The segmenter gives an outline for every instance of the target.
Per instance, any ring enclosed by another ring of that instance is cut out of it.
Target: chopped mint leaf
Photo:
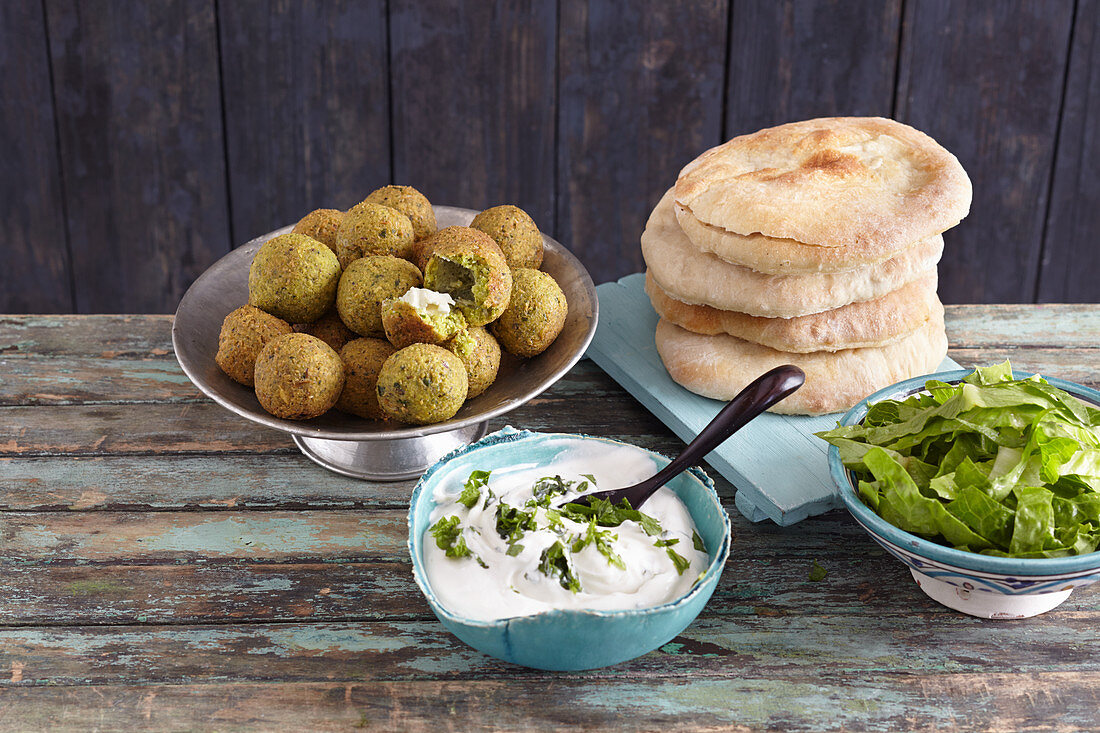
[[[474,557],[480,566],[485,569],[489,569],[489,566],[480,556],[474,555]]]
[[[597,487],[597,482],[592,474],[580,474],[585,478],[586,478],[593,487]]]
[[[813,582],[818,582],[826,578],[828,571],[818,563],[816,559],[813,562],[808,574],[808,579]]]
[[[481,494],[480,490],[475,486],[467,484],[463,489],[457,501],[470,509],[479,501]]]
[[[594,517],[589,519],[589,523],[585,535],[576,535],[570,549],[574,553],[579,552],[589,545],[594,544],[599,552],[607,559],[609,565],[625,570],[625,564],[622,559],[612,548],[612,543],[617,539],[617,535],[608,530],[599,530]]]
[[[556,541],[544,550],[540,557],[539,571],[550,577],[557,577],[559,582],[562,587],[575,593],[581,591],[581,585],[573,571],[565,547],[561,541]]]
[[[624,521],[631,520],[637,522],[648,536],[660,535],[662,529],[658,520],[632,508],[628,500],[624,498],[618,506],[613,506],[607,499],[593,498],[588,505],[573,503],[569,503],[562,507],[563,513],[569,518],[579,522],[587,521],[591,517],[595,517],[599,526],[610,527],[619,526]]]
[[[429,530],[435,539],[438,547],[445,551],[446,556],[454,558],[465,557],[471,554],[461,534],[460,520],[456,515],[439,519]]]
[[[666,553],[672,561],[679,575],[682,575],[684,571],[690,567],[690,561],[673,550],[671,546],[665,546]]]
[[[679,538],[674,538],[670,539],[659,539],[653,544],[657,547],[670,547],[675,545],[679,543]]]
[[[535,511],[525,512],[516,507],[502,503],[497,507],[496,518],[496,530],[501,538],[513,543],[521,539],[527,530],[534,530],[538,528],[535,519]]]
[[[700,552],[706,552],[706,548],[703,540],[694,528],[692,531],[692,538],[694,549]]]
[[[563,495],[569,490],[570,483],[564,480],[559,476],[556,475],[552,477],[544,477],[537,480],[533,486],[533,493],[535,502],[541,506],[549,506],[550,502],[554,496]]]
[[[457,501],[471,510],[480,498],[481,493],[480,489],[487,485],[491,471],[485,471],[475,470],[470,474]]]
[[[506,552],[507,556],[514,557],[519,555],[525,549],[524,545],[516,543],[509,544]]]

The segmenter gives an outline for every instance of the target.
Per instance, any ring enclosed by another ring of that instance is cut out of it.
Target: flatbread
[[[904,379],[933,372],[941,363],[947,352],[947,340],[941,312],[906,337],[883,346],[854,349],[836,352],[786,353],[726,335],[709,336],[692,333],[663,319],[658,322],[655,339],[658,352],[672,379],[692,392],[718,400],[729,400],[759,375],[781,364],[793,364],[806,372],[806,382],[799,390],[771,408],[772,412],[787,414],[823,414],[847,410],[871,393]]]
[[[938,314],[942,319],[942,307],[936,295],[937,276],[934,270],[919,279],[878,299],[850,304],[834,310],[793,318],[762,318],[731,311],[721,311],[708,306],[688,305],[672,298],[647,274],[645,289],[660,317],[691,332],[706,335],[726,334],[780,351],[799,353],[840,350],[884,345],[904,337]]]
[[[821,272],[843,272],[890,259],[909,244],[874,241],[870,243],[830,247],[803,244],[794,240],[768,237],[758,233],[747,235],[736,234],[719,227],[701,222],[689,211],[678,204],[674,204],[678,223],[692,244],[701,251],[712,253],[727,262],[743,266],[767,274],[803,274]]]
[[[888,118],[820,118],[782,125],[735,138],[702,154],[682,170],[675,186],[675,200],[702,222],[742,235],[758,234],[825,247],[855,246],[870,251],[893,252],[953,227],[968,213],[972,195],[970,182],[958,160],[928,135]]]
[[[673,197],[669,191],[654,210],[641,237],[642,253],[651,275],[672,298],[691,305],[708,305],[721,310],[734,311],[756,316],[790,318],[839,308],[850,303],[875,299],[923,276],[938,263],[943,247],[942,237],[936,236],[903,250],[896,256],[882,263],[840,273],[822,273],[787,275],[769,275],[726,262],[712,254],[702,252],[693,246],[678,225],[673,210]]]

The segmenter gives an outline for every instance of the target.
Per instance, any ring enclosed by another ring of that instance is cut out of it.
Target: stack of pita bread
[[[942,306],[937,297],[937,265],[943,249],[942,232],[958,223],[969,211],[972,185],[958,160],[930,137],[904,124],[881,118],[825,118],[787,124],[739,137],[708,151],[687,166],[653,211],[640,241],[647,269],[646,290],[660,318],[656,333],[657,349],[671,377],[690,391],[728,401],[760,373],[788,362],[806,371],[806,386],[771,409],[793,414],[819,414],[845,410],[869,394],[902,379],[934,371],[947,353]]]

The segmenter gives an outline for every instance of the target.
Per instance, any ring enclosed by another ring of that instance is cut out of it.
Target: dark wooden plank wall
[[[780,122],[827,114],[877,114],[897,117],[930,133],[960,157],[976,186],[972,216],[947,236],[940,293],[946,302],[1100,301],[1100,37],[1100,0],[719,0],[619,3],[609,0],[386,1],[171,0],[135,4],[98,0],[26,0],[0,4],[0,212],[7,226],[0,265],[0,312],[171,312],[193,278],[228,249],[320,206],[346,207],[388,180],[419,186],[434,202],[479,207],[514,201],[579,255],[599,282],[641,269],[636,241],[649,209],[688,159],[729,137]]]

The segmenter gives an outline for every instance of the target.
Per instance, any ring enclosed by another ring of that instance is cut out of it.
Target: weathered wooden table
[[[841,510],[786,528],[748,523],[732,510],[733,487],[719,480],[719,492],[733,513],[734,543],[721,583],[703,614],[677,640],[636,661],[588,673],[552,674],[519,668],[479,655],[455,639],[435,620],[412,580],[406,552],[406,503],[413,482],[375,485],[343,478],[319,469],[296,451],[288,436],[247,423],[203,398],[181,373],[170,350],[170,318],[157,316],[28,317],[0,317],[0,671],[0,727],[15,729],[346,729],[358,727],[430,730],[575,726],[596,729],[691,729],[733,726],[789,730],[860,729],[1013,730],[1052,727],[1076,729],[1100,725],[1100,588],[1079,589],[1061,608],[1035,619],[1007,622],[977,620],[945,609],[923,595],[900,563],[891,560]],[[1010,357],[1017,366],[1100,386],[1100,306],[961,306],[948,309],[953,358],[969,366]],[[545,395],[493,424],[610,435],[667,453],[680,447],[672,435],[590,362],[583,362]],[[823,581],[808,579],[815,560],[829,572]]]

